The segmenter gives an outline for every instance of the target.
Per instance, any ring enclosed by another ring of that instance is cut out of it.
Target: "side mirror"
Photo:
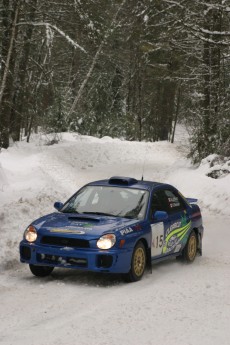
[[[55,202],[54,205],[54,207],[57,211],[61,211],[59,210],[63,207],[63,203],[59,202]]]
[[[168,213],[164,211],[156,211],[153,215],[153,219],[156,221],[160,222],[168,219]]]

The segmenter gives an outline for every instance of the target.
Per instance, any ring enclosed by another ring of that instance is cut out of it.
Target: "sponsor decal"
[[[180,238],[174,235],[174,236],[171,237],[167,243],[167,246],[166,251],[165,248],[162,250],[165,250],[164,252],[165,253],[172,251],[175,247],[177,247],[180,241]]]
[[[130,227],[127,228],[122,230],[121,229],[120,234],[123,235],[121,236],[126,235],[130,233],[133,232],[133,229]]]
[[[85,227],[91,227],[93,225],[89,223],[86,223],[82,225]]]
[[[166,239],[167,237],[171,232],[172,231],[175,229],[182,227],[181,226],[181,221],[177,222],[176,222],[171,225],[166,232]]]
[[[175,249],[174,252],[174,253],[179,252],[182,246],[181,244],[178,244]]]
[[[55,229],[51,229],[50,232],[61,233],[69,233],[80,234],[78,235],[82,234],[85,234],[85,232],[81,230],[74,229],[58,228],[53,228]]]
[[[140,224],[136,224],[138,225],[133,226],[133,230],[136,231],[141,231],[142,230],[142,226]]]
[[[79,229],[79,230],[83,228],[83,229],[92,230],[92,224],[88,223],[81,223],[71,222],[71,226],[66,226],[66,228],[70,228],[69,227],[71,228],[75,227]]]
[[[176,197],[170,197],[169,196],[168,201],[173,203],[174,202],[178,202],[178,198]]]
[[[180,205],[181,204],[174,202],[176,203],[170,203],[170,208],[179,207]]]
[[[166,237],[164,243],[163,249],[163,253],[167,253],[171,251],[176,247],[178,246],[180,242],[182,242],[191,227],[191,221],[187,222],[187,218],[185,213],[185,215],[181,217],[181,221],[173,223],[166,232]]]
[[[67,225],[59,228],[47,227],[47,230],[52,231],[55,229],[59,229],[63,231],[64,230],[70,230],[74,232],[75,231],[94,230],[93,229],[91,226],[91,224],[86,224],[71,222],[70,225]]]
[[[170,208],[172,208],[180,206],[180,205],[179,201],[177,197],[168,197],[168,200]]]

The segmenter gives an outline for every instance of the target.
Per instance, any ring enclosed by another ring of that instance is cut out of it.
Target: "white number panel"
[[[152,236],[151,251],[151,256],[157,256],[161,254],[163,249],[164,241],[164,223],[162,222],[160,223],[152,224],[151,227]]]

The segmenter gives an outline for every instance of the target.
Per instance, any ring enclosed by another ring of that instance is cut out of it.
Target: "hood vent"
[[[117,185],[121,185],[128,186],[138,183],[139,182],[135,179],[130,177],[124,177],[114,176],[109,179],[109,184]]]
[[[77,216],[70,216],[69,215],[68,220],[73,221],[85,221],[100,222],[100,221],[101,220],[96,217],[79,215],[80,216],[75,215]]]

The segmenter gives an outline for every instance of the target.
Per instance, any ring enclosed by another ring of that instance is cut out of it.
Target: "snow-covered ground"
[[[186,158],[186,138],[183,131],[178,131],[175,145],[167,142],[149,143],[128,142],[107,137],[100,139],[68,133],[62,134],[62,141],[58,144],[50,146],[44,145],[44,138],[38,135],[33,137],[32,143],[21,142],[0,153],[0,344],[35,345],[89,344],[102,345],[125,344],[205,345],[230,345],[230,255],[229,251],[230,235],[230,174],[217,180],[207,177],[205,164],[196,170]],[[64,201],[80,187],[87,182],[116,175],[130,176],[140,179],[144,172],[144,179],[173,183],[186,197],[197,197],[202,210],[205,229],[202,257],[197,257],[193,265],[184,265],[175,260],[153,266],[153,274],[146,274],[140,282],[127,285],[117,276],[88,273],[65,269],[55,269],[51,276],[44,279],[36,278],[31,275],[27,266],[19,263],[18,246],[25,228],[33,220],[42,215],[54,211],[52,206],[55,201]]]

